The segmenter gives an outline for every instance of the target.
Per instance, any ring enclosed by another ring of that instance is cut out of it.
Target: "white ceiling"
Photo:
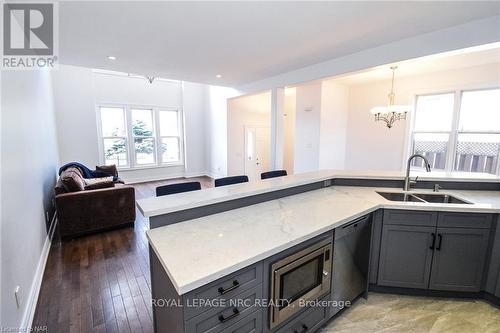
[[[379,66],[358,72],[339,76],[331,78],[337,83],[349,85],[354,85],[383,80],[390,80],[392,73],[390,67],[397,66],[396,77],[401,77],[419,75],[470,67],[496,63],[500,65],[500,43],[494,43],[496,44],[486,45],[491,47],[483,48],[474,48],[455,51],[420,58]]]
[[[83,1],[59,2],[59,35],[60,63],[158,76],[167,78],[231,86],[240,85],[394,41],[441,29],[470,21],[500,14],[500,2],[276,2],[177,2],[117,1],[105,2]],[[108,55],[117,56],[116,61],[107,60]],[[223,78],[217,79],[215,74],[222,74]]]

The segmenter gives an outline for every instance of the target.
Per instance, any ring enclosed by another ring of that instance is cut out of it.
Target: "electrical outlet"
[[[16,286],[14,293],[15,299],[16,299],[16,303],[18,310],[21,306],[21,293],[20,286]]]
[[[331,180],[325,180],[324,183],[324,187],[327,187],[331,186]]]

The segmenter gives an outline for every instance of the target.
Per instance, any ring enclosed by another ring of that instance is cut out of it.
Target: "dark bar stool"
[[[265,172],[261,173],[261,179],[265,179],[278,177],[287,176],[287,171],[285,170],[277,170],[273,171]]]
[[[187,182],[183,183],[179,183],[166,185],[157,187],[156,190],[156,196],[161,196],[168,195],[185,192],[200,190],[201,186],[200,182]]]
[[[241,175],[243,176],[234,176],[216,179],[215,182],[215,187],[230,185],[240,183],[248,182],[249,180],[247,176],[245,175]]]

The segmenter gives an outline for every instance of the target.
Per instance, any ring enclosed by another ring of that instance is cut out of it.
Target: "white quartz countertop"
[[[177,291],[181,295],[314,237],[370,212],[383,208],[418,210],[457,211],[492,213],[500,213],[500,191],[443,191],[473,204],[449,204],[398,202],[387,201],[375,191],[397,192],[401,189],[385,188],[333,186],[317,190],[286,197],[154,229],[147,231],[149,242],[159,259]],[[425,190],[416,190],[412,192],[429,192]]]
[[[403,180],[405,176],[403,172],[391,171],[348,171],[322,170],[320,171],[304,173],[239,184],[211,188],[200,191],[196,191],[177,194],[174,196],[167,196],[153,197],[137,200],[137,206],[142,214],[146,217],[150,217],[203,206],[269,192],[298,186],[334,178],[365,179]],[[500,182],[500,177],[490,175],[469,173],[423,172],[418,172],[412,171],[411,176],[414,177],[418,176],[420,180],[433,181],[481,182]]]

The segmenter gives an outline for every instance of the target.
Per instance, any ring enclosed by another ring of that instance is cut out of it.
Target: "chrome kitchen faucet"
[[[409,191],[412,184],[416,184],[418,177],[418,176],[413,180],[410,179],[410,170],[411,162],[414,158],[419,157],[423,159],[425,163],[425,167],[427,172],[431,172],[431,168],[429,163],[425,156],[424,156],[420,154],[415,154],[411,156],[410,156],[407,162],[407,166],[405,179],[403,191]]]

